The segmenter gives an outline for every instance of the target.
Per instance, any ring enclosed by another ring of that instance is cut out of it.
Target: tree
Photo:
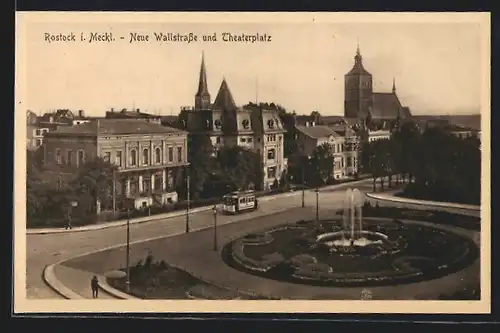
[[[247,149],[237,146],[233,147],[224,147],[219,151],[217,159],[222,171],[238,190],[248,189],[251,184],[262,184],[262,174],[261,159],[259,155]]]
[[[326,184],[332,177],[334,169],[334,155],[333,150],[331,144],[325,143],[315,148],[314,152],[310,161],[310,172],[317,180],[323,184]]]
[[[211,175],[218,172],[219,168],[217,161],[214,155],[214,148],[209,137],[204,135],[194,135],[189,138],[188,152],[188,156],[190,164],[189,170],[191,195],[196,199],[199,198],[204,189],[206,183],[210,178]],[[186,184],[179,184],[178,188],[183,192]]]
[[[76,198],[78,198],[79,204],[78,203],[79,210],[85,210],[90,213],[96,213],[97,209],[97,201],[100,201],[102,209],[112,209],[113,191],[113,183],[116,179],[117,166],[99,157],[94,159],[83,164],[78,170],[77,175],[70,185]],[[73,200],[72,198],[68,198],[68,200]]]

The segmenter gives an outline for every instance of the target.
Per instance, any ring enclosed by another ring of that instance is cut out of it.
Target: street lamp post
[[[217,206],[215,203],[212,209],[214,221],[214,231],[213,238],[214,236],[213,243],[213,250],[216,251],[218,250],[217,237]]]
[[[126,242],[126,292],[129,293],[130,291],[130,210],[128,207],[127,212],[127,221]]]
[[[190,232],[190,224],[189,226],[190,221],[189,217],[190,211],[190,176],[188,172],[186,180],[187,184],[187,198],[186,215],[186,219],[185,232],[188,233]]]
[[[316,221],[319,221],[319,190],[317,187],[315,191],[316,193]]]
[[[305,206],[305,182],[304,178],[305,178],[304,166],[303,164],[301,168],[302,174],[301,173],[302,190],[302,208],[306,207]]]

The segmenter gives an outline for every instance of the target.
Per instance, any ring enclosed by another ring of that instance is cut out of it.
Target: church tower
[[[345,76],[344,116],[348,118],[365,118],[368,114],[369,110],[372,105],[372,96],[373,92],[372,83],[372,76],[363,66],[361,53],[360,53],[359,44],[354,58],[355,62],[353,67]]]
[[[210,109],[211,99],[208,89],[207,81],[205,64],[204,57],[204,53],[202,53],[202,57],[199,78],[198,90],[195,96],[195,110],[205,110]]]

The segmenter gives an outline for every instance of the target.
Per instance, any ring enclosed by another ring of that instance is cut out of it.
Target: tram
[[[237,214],[249,211],[257,210],[258,206],[258,201],[254,192],[256,191],[250,190],[248,191],[235,191],[230,193],[223,196],[223,212],[227,214]]]

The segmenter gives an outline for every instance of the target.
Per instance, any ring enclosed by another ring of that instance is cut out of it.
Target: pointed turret
[[[200,71],[199,78],[198,90],[195,96],[195,110],[205,109],[209,109],[211,101],[209,91],[208,93],[208,88],[206,71],[204,57],[204,53],[203,51],[202,56]]]
[[[227,83],[225,78],[224,77],[219,90],[219,91],[214,101],[213,105],[213,109],[226,111],[228,110],[232,110],[237,108],[234,100]]]

